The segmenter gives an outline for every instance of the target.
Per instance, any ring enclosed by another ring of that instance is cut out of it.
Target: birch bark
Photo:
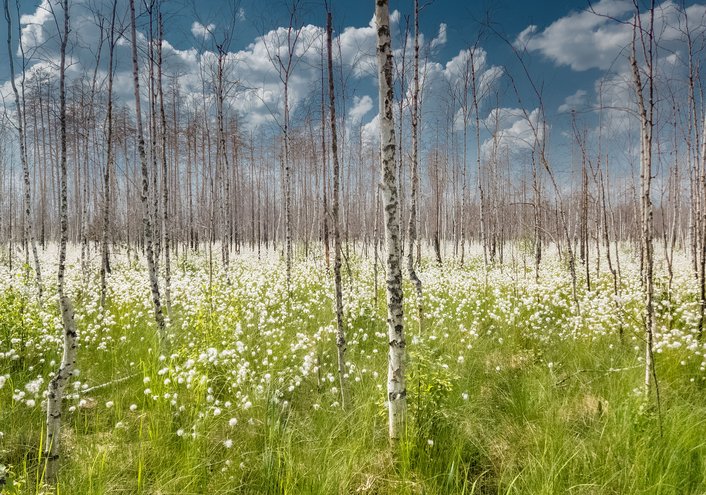
[[[377,63],[379,82],[379,103],[383,206],[385,222],[385,234],[387,250],[387,294],[388,316],[387,320],[389,348],[388,355],[388,403],[389,437],[393,443],[398,441],[405,429],[406,411],[405,358],[405,341],[403,319],[403,301],[400,244],[399,208],[395,169],[395,135],[393,117],[392,61],[388,0],[375,0],[375,19],[377,35]]]

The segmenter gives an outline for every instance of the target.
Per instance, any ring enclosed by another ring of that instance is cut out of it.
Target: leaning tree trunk
[[[133,78],[138,145],[138,152],[141,164],[142,184],[141,201],[143,208],[143,231],[145,248],[155,317],[161,337],[164,337],[165,329],[165,323],[161,305],[161,300],[158,282],[158,276],[154,258],[153,241],[153,235],[149,205],[149,174],[145,149],[145,145],[141,115],[141,107],[136,32],[136,24],[134,0],[130,0],[131,31]]]
[[[72,305],[65,289],[66,252],[68,236],[67,197],[67,143],[65,81],[66,49],[69,30],[69,19],[68,0],[63,0],[62,4],[64,13],[63,33],[61,43],[59,76],[60,120],[60,212],[60,233],[58,278],[58,293],[64,333],[62,361],[58,370],[49,382],[47,400],[47,427],[45,443],[46,447],[44,454],[46,464],[45,478],[48,483],[55,484],[57,477],[58,469],[63,392],[70,379],[75,365],[77,350],[77,333]]]
[[[389,19],[389,9],[388,0],[376,0],[375,17],[377,28],[377,62],[379,82],[379,104],[382,177],[383,207],[385,214],[385,231],[387,251],[387,294],[388,316],[387,320],[389,348],[388,359],[388,387],[389,438],[394,444],[399,440],[405,429],[406,419],[405,342],[403,319],[403,301],[400,247],[399,207],[395,170],[395,135],[393,117],[392,59]]]

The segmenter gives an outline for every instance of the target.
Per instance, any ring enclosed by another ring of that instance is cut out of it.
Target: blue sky
[[[435,0],[427,4],[421,14],[426,81],[425,130],[432,130],[435,121],[443,118],[443,108],[466,50],[483,31],[479,46],[480,74],[488,74],[487,96],[481,104],[480,117],[486,123],[482,136],[484,146],[488,146],[490,119],[497,116],[502,137],[515,144],[527,137],[528,127],[522,123],[522,108],[532,117],[538,103],[511,47],[490,29],[481,25],[489,19],[494,30],[519,49],[536,84],[542,89],[546,114],[552,130],[552,149],[568,154],[570,128],[569,109],[576,108],[582,125],[596,127],[595,106],[603,94],[604,104],[629,106],[630,95],[626,83],[627,59],[625,49],[630,39],[630,27],[587,12],[587,0],[530,2],[514,0],[474,1]],[[242,83],[229,101],[247,126],[267,125],[279,116],[282,105],[280,82],[266,52],[282,43],[281,29],[288,19],[285,0],[271,1],[243,0],[239,3],[210,0],[162,0],[165,13],[165,71],[179,73],[183,96],[199,93],[203,68],[213,61],[214,40],[235,15],[234,39],[230,46],[231,76]],[[343,71],[346,76],[346,106],[351,127],[362,126],[374,136],[377,110],[374,65],[374,31],[370,24],[374,7],[373,0],[331,0]],[[318,48],[326,14],[321,1],[301,0],[300,15],[304,44],[310,47],[296,67],[292,85],[292,106],[302,112],[320,84]],[[19,0],[26,44],[39,47],[33,63],[51,70],[57,53],[56,27],[46,12],[47,2]],[[70,77],[85,77],[92,69],[97,33],[86,5],[97,5],[107,14],[110,0],[72,0],[73,56]],[[661,36],[658,58],[666,76],[676,79],[683,77],[685,45],[673,28],[682,21],[676,0],[658,2],[658,20]],[[129,104],[131,93],[127,42],[119,47],[116,81],[118,98]],[[598,11],[628,22],[632,15],[632,0],[597,0],[592,5]],[[702,2],[685,2],[691,28],[703,33],[706,9]],[[395,32],[412,13],[412,0],[391,0]],[[627,112],[607,114],[616,127],[609,134],[618,135],[631,126]],[[0,49],[0,94],[8,95],[6,52]],[[511,74],[521,94],[519,99],[511,88],[507,75]],[[0,21],[0,39],[6,40],[6,24]],[[401,48],[399,36],[393,42],[393,48]],[[127,0],[118,1],[124,14]]]

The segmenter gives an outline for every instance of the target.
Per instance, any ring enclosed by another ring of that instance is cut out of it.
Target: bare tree
[[[114,164],[113,143],[113,90],[114,68],[114,54],[116,42],[115,35],[115,21],[117,6],[117,0],[113,0],[111,15],[111,19],[109,43],[107,111],[106,120],[106,160],[103,189],[103,221],[101,243],[101,268],[100,272],[101,294],[101,306],[104,307],[106,303],[107,289],[107,275],[110,271],[109,237],[110,225],[111,193],[111,175]]]
[[[341,391],[341,404],[345,410],[347,403],[347,392],[345,356],[346,343],[343,319],[342,287],[341,274],[341,244],[339,207],[340,197],[340,168],[339,164],[336,119],[335,94],[333,71],[332,48],[332,13],[327,9],[326,43],[327,47],[328,72],[329,110],[331,133],[331,148],[333,163],[333,199],[332,212],[334,232],[334,269],[335,299],[337,330],[338,368]]]
[[[150,210],[148,201],[149,197],[149,175],[145,150],[145,145],[142,122],[141,107],[141,99],[139,81],[139,70],[137,50],[135,0],[130,0],[129,4],[130,8],[132,53],[133,82],[137,131],[138,151],[141,166],[142,178],[142,185],[141,200],[143,208],[143,232],[154,312],[155,317],[161,337],[164,337],[165,323],[161,305],[161,300],[153,244],[153,232],[151,222]]]
[[[654,311],[653,212],[651,195],[653,134],[655,106],[654,83],[654,12],[655,2],[651,1],[649,13],[649,27],[644,31],[642,24],[640,11],[637,0],[634,0],[635,12],[630,60],[641,130],[640,169],[641,199],[640,203],[641,221],[641,256],[642,278],[645,291],[645,364],[644,387],[646,395],[650,392],[653,377],[659,403],[659,391],[654,364],[653,344],[656,325]],[[646,70],[644,85],[637,57],[638,33]]]
[[[289,11],[289,21],[286,33],[286,56],[282,56],[279,46],[269,47],[265,42],[265,47],[283,85],[283,96],[284,102],[282,128],[283,134],[284,197],[285,223],[285,249],[287,280],[288,287],[291,282],[291,276],[293,249],[291,184],[292,180],[291,160],[290,113],[289,85],[292,74],[297,64],[298,59],[294,54],[301,36],[301,30],[298,26],[298,12],[301,0],[293,0],[291,4],[286,4]]]
[[[377,57],[379,97],[380,140],[381,152],[383,207],[385,214],[385,231],[387,251],[387,296],[388,316],[387,320],[389,345],[387,397],[389,417],[389,438],[394,443],[398,441],[405,430],[406,419],[405,342],[403,316],[403,301],[400,244],[399,208],[395,169],[395,136],[393,116],[392,59],[388,0],[376,0],[375,9],[375,21],[377,28]]]
[[[60,201],[59,205],[60,227],[59,258],[57,277],[58,283],[58,294],[63,326],[63,353],[61,363],[56,373],[49,382],[47,400],[47,427],[45,443],[46,481],[52,485],[56,482],[58,471],[63,392],[70,379],[75,366],[77,351],[77,331],[74,319],[73,307],[65,289],[66,250],[68,241],[67,162],[66,96],[65,85],[66,51],[69,32],[69,0],[63,0],[63,31],[60,35],[61,42],[59,76],[59,88],[60,107],[59,111],[60,129]],[[56,16],[52,9],[52,15]]]
[[[420,89],[419,74],[419,6],[418,0],[414,0],[414,65],[412,103],[411,113],[412,117],[412,145],[410,207],[408,230],[407,270],[416,292],[419,327],[421,333],[423,316],[422,283],[415,270],[415,244],[417,240],[417,217],[419,185],[419,142],[418,132],[419,112],[419,93]]]
[[[23,180],[24,234],[24,241],[30,245],[25,244],[26,264],[29,270],[29,251],[31,250],[33,258],[38,295],[41,303],[43,292],[43,287],[40,263],[36,243],[34,224],[32,215],[30,177],[25,129],[25,123],[24,101],[21,101],[15,80],[14,54],[12,48],[12,19],[9,9],[9,0],[4,0],[4,11],[7,24],[7,39],[8,59],[10,71],[10,81],[15,101],[16,115],[16,121],[15,126],[18,133]],[[22,84],[24,89],[25,70],[23,66],[22,75]],[[21,47],[22,41],[20,35],[19,43]]]

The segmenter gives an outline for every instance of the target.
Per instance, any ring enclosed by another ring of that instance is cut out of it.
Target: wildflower
[[[137,410],[138,406],[135,404],[131,404],[129,408],[131,412],[135,412]]]
[[[111,408],[114,406],[114,402],[112,401],[107,401],[105,404],[106,408],[110,409]]]
[[[226,448],[228,449],[232,448],[233,444],[233,440],[229,439],[226,439],[223,443],[225,447]]]

